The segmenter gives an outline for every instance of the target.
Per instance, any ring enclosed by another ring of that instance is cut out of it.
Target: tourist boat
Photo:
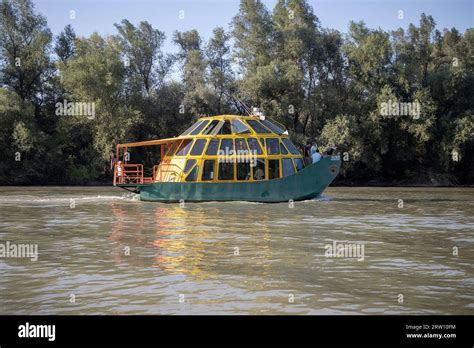
[[[311,199],[320,195],[339,173],[341,163],[340,156],[329,156],[323,155],[320,161],[305,166],[302,155],[290,140],[283,126],[266,118],[260,114],[247,116],[227,115],[203,117],[177,137],[165,139],[130,143],[117,145],[116,159],[120,159],[114,166],[114,185],[138,193],[143,201],[179,202],[220,201],[285,202]],[[149,176],[144,176],[144,164],[132,164],[130,160],[135,147],[160,146],[160,162],[153,166]]]

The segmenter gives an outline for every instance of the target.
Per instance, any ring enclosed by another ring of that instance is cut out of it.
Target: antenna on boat
[[[244,112],[250,116],[251,114],[251,109],[240,99],[236,96],[231,94],[229,95],[244,111]]]
[[[237,99],[240,104],[246,113],[250,116],[251,114],[251,110],[244,102],[239,99]]]

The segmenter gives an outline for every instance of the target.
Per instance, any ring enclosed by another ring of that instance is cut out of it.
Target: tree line
[[[340,181],[367,183],[374,182],[452,184],[472,184],[474,177],[474,87],[474,29],[469,29],[462,33],[454,28],[439,31],[432,16],[421,14],[419,23],[393,31],[369,28],[362,22],[350,22],[347,34],[323,27],[311,6],[304,0],[279,0],[273,9],[266,8],[260,0],[241,0],[239,9],[228,28],[216,27],[206,42],[196,30],[174,33],[171,39],[178,49],[173,55],[162,50],[167,35],[146,21],[132,23],[125,19],[115,24],[116,34],[104,37],[96,32],[89,37],[78,37],[69,24],[58,36],[53,36],[44,16],[37,13],[31,0],[1,0],[0,9],[0,178],[1,184],[82,184],[110,177],[109,158],[117,143],[173,137],[185,129],[201,115],[246,114],[243,104],[257,107],[267,115],[286,126],[293,141],[300,146],[315,139],[320,148],[335,142],[344,160]],[[153,163],[157,156],[146,149],[137,155],[146,163]],[[77,105],[84,107],[89,113],[77,112]]]

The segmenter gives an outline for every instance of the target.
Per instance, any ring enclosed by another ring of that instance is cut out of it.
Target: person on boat
[[[311,144],[308,140],[307,145],[303,146],[303,153],[304,161],[305,165],[307,165],[311,164],[311,154],[310,152]]]
[[[118,161],[117,166],[117,173],[118,181],[121,182],[122,182],[122,178],[123,170],[122,161]]]
[[[313,146],[311,148],[311,155],[312,163],[317,163],[321,158],[322,157],[317,147],[316,143],[313,143]]]
[[[264,176],[264,173],[262,169],[260,168],[258,168],[255,172],[254,176],[255,180],[263,180]]]
[[[337,148],[336,148],[335,144],[331,144],[327,151],[326,152],[327,155],[332,156],[335,152]]]

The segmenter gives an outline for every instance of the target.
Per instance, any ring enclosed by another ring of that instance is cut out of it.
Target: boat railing
[[[137,184],[144,184],[143,164],[116,164],[114,167],[114,185]]]

